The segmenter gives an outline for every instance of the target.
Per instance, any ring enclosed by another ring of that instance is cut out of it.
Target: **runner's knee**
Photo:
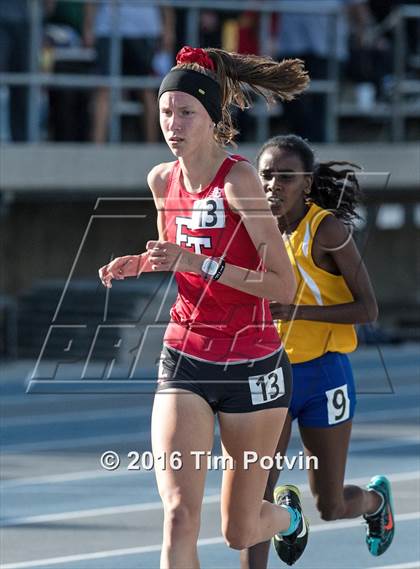
[[[198,536],[200,515],[199,508],[194,508],[186,501],[180,493],[176,492],[172,492],[163,496],[162,497],[164,505],[164,521],[165,533],[169,539],[177,539],[194,538]]]

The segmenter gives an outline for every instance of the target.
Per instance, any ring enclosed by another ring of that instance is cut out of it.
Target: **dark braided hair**
[[[270,148],[284,149],[298,156],[302,161],[305,173],[313,173],[313,180],[308,200],[323,208],[334,211],[335,215],[347,224],[351,224],[360,217],[356,211],[356,207],[362,200],[362,193],[354,169],[361,169],[358,165],[344,161],[316,162],[314,152],[307,141],[296,135],[282,135],[271,138],[261,147],[256,158],[257,166],[264,151]]]

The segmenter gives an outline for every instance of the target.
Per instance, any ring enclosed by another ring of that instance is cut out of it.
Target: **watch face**
[[[219,265],[218,261],[211,259],[207,259],[203,262],[202,269],[203,271],[208,274],[212,276],[216,274]]]

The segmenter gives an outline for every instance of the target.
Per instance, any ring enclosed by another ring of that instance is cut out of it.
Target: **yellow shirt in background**
[[[296,305],[316,305],[321,306],[348,303],[354,300],[352,295],[342,275],[333,275],[315,265],[312,256],[312,248],[313,240],[319,225],[324,218],[332,213],[312,203],[306,215],[295,230],[285,241],[286,248],[295,273],[297,284]],[[287,321],[276,321],[279,334],[284,344],[291,363],[301,363],[319,357],[327,352],[337,352],[346,353],[354,351],[357,346],[357,337],[353,325],[303,320]]]

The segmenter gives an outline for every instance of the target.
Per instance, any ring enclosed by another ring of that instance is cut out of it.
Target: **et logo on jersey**
[[[211,236],[195,236],[184,233],[182,229],[186,228],[191,231],[203,229],[206,230],[225,228],[225,213],[223,199],[222,197],[211,196],[211,197],[195,201],[194,204],[191,217],[183,217],[177,216],[175,220],[177,225],[176,236],[176,244],[188,247],[194,247],[194,253],[202,254],[202,248],[211,249],[212,245],[211,240]]]

